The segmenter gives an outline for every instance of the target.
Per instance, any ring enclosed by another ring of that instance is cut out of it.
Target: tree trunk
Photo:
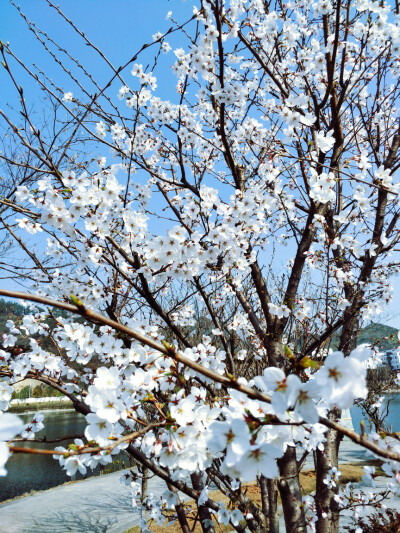
[[[267,349],[268,357],[268,362],[270,366],[276,366],[274,367],[284,368],[285,364],[285,358],[283,350],[283,344],[281,338],[274,338],[272,334],[266,337],[265,344]]]
[[[302,504],[302,499],[295,447],[289,446],[283,457],[278,460],[278,464],[280,472],[280,476],[278,480],[278,485],[282,503],[286,529],[286,533],[307,533],[306,521]]]
[[[262,511],[268,525],[268,533],[279,533],[279,521],[277,504],[278,490],[277,481],[268,479],[261,475],[259,481],[261,492],[261,497]]]
[[[278,487],[277,480],[267,480],[268,502],[268,509],[269,531],[271,533],[279,533],[279,524],[278,507],[277,503],[278,499]]]
[[[149,508],[145,502],[148,496],[148,479],[149,471],[146,466],[142,466],[139,470],[142,474],[141,483],[141,495],[140,499],[142,504],[141,507],[141,518],[148,522],[149,516]]]
[[[339,433],[331,429],[326,432],[327,440],[323,451],[316,450],[316,494],[315,498],[317,510],[317,514],[316,533],[339,533],[339,511],[338,504],[334,498],[336,492],[328,487],[324,482],[328,474],[330,469],[334,467],[338,468],[338,459],[340,442],[342,437]],[[341,333],[339,348],[347,357],[356,346],[356,342],[357,338],[355,333],[357,329],[358,315],[352,315],[348,316]],[[334,409],[328,413],[329,419],[333,420],[340,419],[341,411],[337,409]],[[350,302],[352,298],[352,291],[348,287],[345,293]],[[353,305],[357,298],[356,296],[353,301]]]
[[[141,497],[142,501],[146,499],[148,495],[148,483],[149,471],[147,467],[143,466],[141,470],[142,470],[142,481],[141,486],[142,484],[141,493]]]
[[[201,525],[203,533],[215,533],[215,529],[213,523],[211,514],[209,509],[205,506],[199,506],[198,511]],[[204,482],[202,474],[198,473],[191,474],[191,479],[193,488],[199,493],[204,489]]]
[[[316,533],[338,533],[339,529],[339,511],[338,504],[334,498],[336,492],[328,487],[324,482],[331,468],[338,467],[338,456],[341,437],[335,430],[328,430],[326,435],[327,440],[323,451],[317,450],[316,473],[316,499],[317,514]],[[329,419],[336,419],[339,413],[337,410],[329,413]]]
[[[169,484],[167,484],[169,490],[175,494],[176,494],[177,502],[175,506],[175,511],[176,509],[177,516],[182,532],[183,533],[191,533],[191,532],[186,516],[185,508],[180,499],[177,491],[176,488]]]
[[[258,481],[260,487],[261,497],[261,503],[262,511],[265,517],[268,517],[268,511],[269,507],[268,502],[268,493],[267,478],[266,478],[262,475],[260,475]]]
[[[274,527],[274,519],[271,520],[271,503],[273,508],[274,500],[274,495],[271,495],[269,490],[271,487],[269,483],[272,480],[269,480],[262,475],[260,475],[258,479],[261,495],[261,503],[262,511],[264,522],[257,531],[269,533],[280,533]],[[277,488],[275,484],[275,496],[277,496]]]

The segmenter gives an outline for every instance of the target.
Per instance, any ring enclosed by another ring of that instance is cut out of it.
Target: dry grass
[[[355,464],[351,463],[348,463],[340,465],[339,469],[342,475],[340,478],[341,484],[346,484],[350,482],[359,482],[364,474],[363,465],[359,463]],[[300,474],[300,480],[304,495],[308,494],[314,491],[316,486],[316,474],[314,470],[308,470],[310,471],[305,471]]]
[[[364,474],[363,465],[375,466],[378,475],[384,475],[380,468],[381,462],[377,460],[374,461],[368,461],[360,463],[348,463],[340,465],[340,470],[342,474],[340,479],[343,484],[350,482],[359,482]],[[300,473],[300,480],[304,496],[314,491],[316,484],[316,475],[314,470],[307,470]],[[247,497],[260,506],[261,502],[260,488],[254,483],[244,485]],[[166,530],[170,533],[181,533],[180,525],[176,523],[168,527],[166,522],[162,527],[152,522],[151,529],[152,533],[165,533]],[[197,523],[193,530],[193,528],[196,515],[195,510],[187,513],[189,524],[193,533],[201,533],[201,526]],[[218,491],[210,493],[210,497],[215,500],[221,501],[227,504],[229,499]],[[217,530],[221,533],[226,533],[232,531],[232,527],[220,525]],[[136,526],[123,533],[140,533],[140,527]],[[186,508],[193,506],[193,501],[184,502]]]

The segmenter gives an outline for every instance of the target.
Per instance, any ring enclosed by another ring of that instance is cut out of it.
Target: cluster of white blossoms
[[[34,416],[24,425],[23,429],[20,433],[21,437],[28,439],[33,438],[36,433],[40,431],[44,428],[43,419],[44,421],[44,415],[39,412],[34,414]]]
[[[355,398],[365,398],[367,394],[366,381],[365,382],[366,370],[365,361],[369,359],[372,354],[370,350],[365,348],[353,350],[350,356],[345,358],[342,352],[332,352],[326,358],[323,367],[316,372],[308,382],[302,382],[299,377],[293,374],[287,376],[282,369],[271,367],[265,369],[263,376],[255,377],[253,380],[256,386],[265,392],[271,394],[271,405],[279,418],[286,420],[288,408],[292,408],[296,417],[312,424],[318,422],[318,401],[322,399],[325,406],[346,409],[352,406]],[[354,383],[354,375],[360,376]]]
[[[10,452],[6,441],[10,441],[12,439],[21,432],[23,426],[23,422],[20,418],[13,414],[5,413],[0,413],[0,476],[7,476],[7,470],[5,469],[5,465],[10,456]]]
[[[54,451],[59,452],[57,455],[53,455],[54,459],[59,460],[60,466],[62,466],[68,476],[73,476],[78,472],[84,475],[87,473],[88,468],[93,470],[100,465],[104,466],[113,462],[114,456],[120,453],[123,449],[127,447],[127,443],[122,443],[111,450],[100,451],[99,453],[95,454],[84,453],[77,455],[68,456],[71,451],[75,451],[84,450],[85,444],[83,440],[79,439],[74,439],[74,443],[70,444],[68,449],[60,446],[55,448]],[[89,439],[86,429],[85,436]]]
[[[10,386],[7,381],[4,381],[0,382],[0,411],[5,411],[9,408],[12,395],[13,391],[13,387]],[[8,354],[2,350],[3,353],[5,353],[1,355],[3,363],[9,359],[9,354]]]
[[[318,422],[319,415],[324,415],[328,407],[348,408],[356,398],[364,398],[367,392],[365,383],[366,369],[364,362],[372,354],[367,347],[353,351],[346,359],[341,352],[330,353],[325,360],[325,365],[304,382],[294,374],[287,375],[279,368],[266,368],[262,376],[254,377],[250,384],[271,395],[271,403],[248,399],[246,394],[230,389],[227,397],[212,398],[205,388],[192,386],[189,395],[183,389],[170,395],[168,407],[168,426],[159,431],[151,431],[133,444],[171,473],[172,479],[185,480],[194,472],[206,470],[215,458],[220,457],[222,461],[221,472],[232,480],[253,481],[259,473],[271,479],[278,475],[276,459],[282,456],[287,447],[301,441],[308,452],[322,447],[325,439],[324,428]],[[126,355],[114,366],[97,368],[96,373],[87,373],[88,393],[85,400],[93,412],[86,416],[87,424],[85,435],[88,442],[101,446],[109,445],[122,436],[127,428],[133,427],[131,417],[145,417],[144,406],[154,400],[154,393],[175,389],[180,377],[185,376],[186,381],[199,375],[185,367],[181,376],[171,374],[170,360],[140,346],[123,348],[113,334],[104,328],[100,337],[92,329],[82,324],[66,322],[56,335],[69,340],[68,353],[74,362],[79,352],[96,352],[98,356],[109,359],[110,353],[117,358],[125,349]],[[113,448],[112,452],[102,451],[96,454],[84,453],[85,443],[77,438],[69,448],[57,447],[56,451],[66,453],[55,456],[68,475],[74,475],[78,471],[83,474],[89,469],[112,462],[114,456],[128,445],[123,443]],[[218,359],[208,337],[196,349],[184,351],[186,356],[208,368],[218,369],[222,375],[224,356],[220,360],[222,367],[215,366]],[[151,508],[151,517],[159,523],[163,523],[163,510],[174,508],[174,496],[172,492],[161,499],[150,495],[144,504]],[[43,428],[43,415],[36,414],[23,429],[14,415],[2,415],[12,417],[14,433],[8,432],[4,438],[10,439],[16,433],[29,438],[34,432]],[[243,517],[238,510],[229,511],[221,505],[218,515],[220,523],[237,522]],[[384,467],[394,480],[399,481],[398,463],[389,462]],[[339,491],[337,496],[344,508],[353,492],[349,487]],[[334,470],[326,482],[332,486],[339,475]],[[68,457],[70,450],[82,450],[81,454]],[[133,481],[131,489],[137,495],[138,485]],[[9,449],[5,445],[4,464]],[[297,421],[304,421],[306,425],[297,425]],[[206,488],[201,497],[207,499]],[[32,357],[28,351],[25,357]],[[134,363],[140,363],[140,369]]]
[[[169,428],[150,432],[136,442],[146,454],[153,456],[161,466],[166,467],[179,479],[186,478],[192,472],[207,469],[215,457],[223,458],[222,471],[233,479],[252,480],[260,473],[271,478],[277,475],[276,458],[281,457],[287,447],[301,441],[309,451],[318,447],[326,439],[318,426],[319,415],[324,415],[328,407],[350,408],[355,398],[365,398],[367,392],[365,380],[366,372],[365,362],[372,354],[367,347],[358,348],[345,358],[341,352],[333,352],[326,357],[324,366],[315,372],[305,381],[294,374],[286,375],[282,369],[271,367],[265,369],[263,375],[253,378],[250,384],[271,396],[271,404],[249,399],[246,394],[233,390],[228,391],[228,396],[211,397],[205,388],[192,386],[188,394],[183,388],[178,392],[173,392],[183,382],[198,378],[212,384],[212,380],[187,367],[177,369],[172,360],[135,342],[128,349],[109,327],[103,326],[96,332],[93,327],[60,318],[60,324],[54,334],[70,360],[87,366],[94,354],[100,363],[106,363],[112,366],[99,366],[94,372],[87,367],[84,378],[88,385],[85,401],[92,411],[87,417],[86,439],[105,447],[122,436],[126,430],[135,426],[135,418],[145,417],[145,405],[155,403],[155,394],[170,391],[169,402],[165,412]],[[22,360],[26,360],[26,368],[40,369],[53,376],[74,378],[77,372],[68,368],[63,359],[37,347],[16,357],[15,366]],[[194,362],[221,375],[225,373],[225,353],[215,347],[209,336],[203,336],[203,342],[194,347],[185,349],[183,355]],[[103,452],[96,456],[85,454],[65,459],[61,454],[58,459],[69,475],[111,461],[110,454]],[[26,438],[43,428],[43,416],[37,413],[20,434]],[[36,330],[35,322],[29,316],[23,328]],[[318,425],[311,431],[291,422],[300,422]],[[72,382],[64,387],[72,393],[79,393],[79,387]],[[156,339],[158,334],[156,327],[148,328]],[[81,441],[76,446],[84,447]]]

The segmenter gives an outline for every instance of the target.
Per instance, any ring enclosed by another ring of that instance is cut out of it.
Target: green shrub
[[[32,397],[37,398],[39,398],[43,396],[43,390],[41,386],[39,385],[37,386],[35,386],[32,392]]]
[[[101,469],[101,474],[107,474],[119,471],[124,469],[129,468],[128,460],[120,459],[116,458],[118,459],[114,459],[112,463],[105,465],[103,469]]]
[[[59,391],[57,390],[52,388],[50,385],[47,385],[42,387],[42,396],[45,397],[61,397],[64,395]]]
[[[63,397],[62,393],[54,389],[49,385],[39,384],[41,385],[37,385],[33,388],[29,386],[24,387],[18,391],[14,391],[12,395],[12,399],[26,399],[30,397],[36,398],[49,397]]]
[[[29,398],[30,396],[30,386],[24,386],[20,391],[16,393],[16,398],[23,399]]]

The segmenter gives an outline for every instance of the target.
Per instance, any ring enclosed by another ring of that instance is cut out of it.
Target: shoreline
[[[72,401],[63,397],[59,398],[55,397],[55,399],[48,400],[48,398],[43,399],[39,398],[34,401],[16,400],[12,400],[9,408],[7,412],[14,413],[24,413],[35,412],[45,410],[60,410],[73,409],[73,405]]]
[[[47,491],[50,491],[62,487],[84,481],[87,479],[81,479],[77,480],[70,480],[58,485],[44,489],[40,490],[32,490],[5,500],[0,501],[0,506],[9,504],[18,501],[18,500],[34,496],[38,494],[41,494]],[[108,475],[107,473],[102,475]],[[91,477],[96,477],[95,475]]]

